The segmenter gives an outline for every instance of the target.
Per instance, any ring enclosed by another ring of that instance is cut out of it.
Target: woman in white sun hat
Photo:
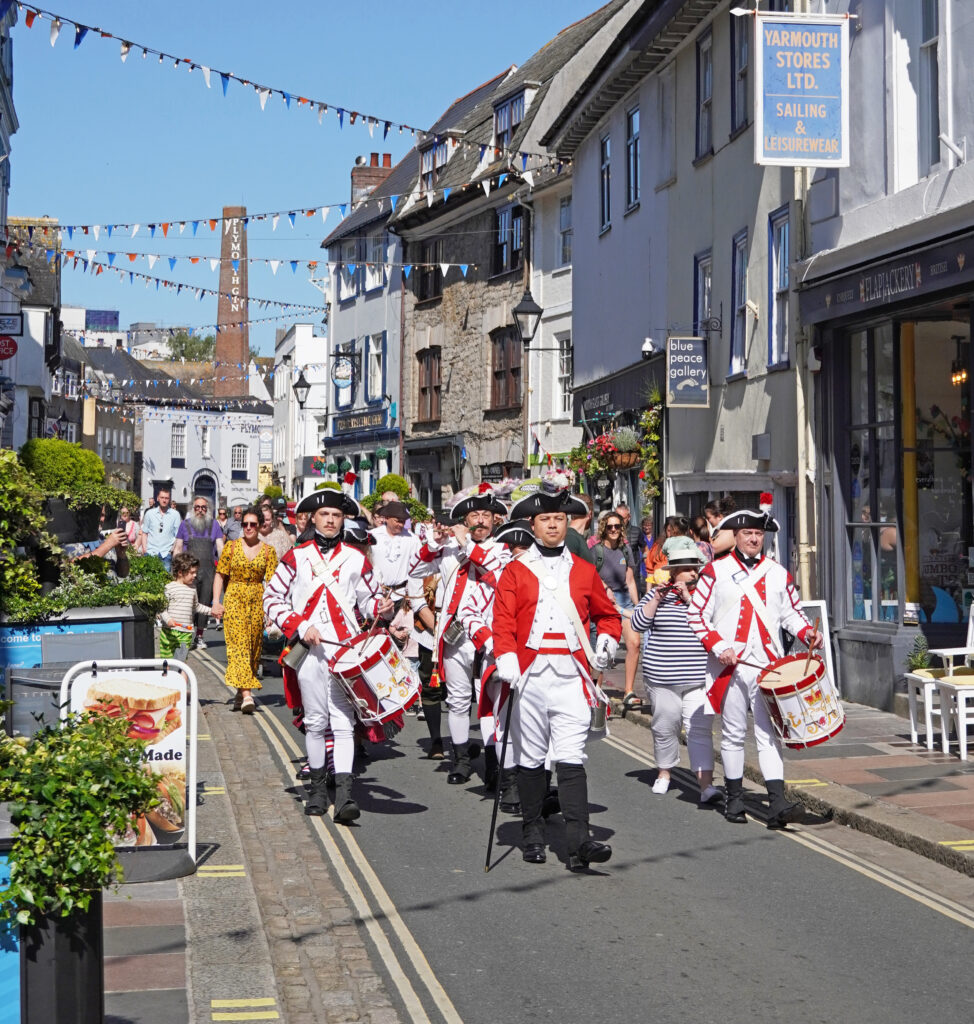
[[[643,676],[652,710],[652,733],[659,772],[652,788],[657,795],[668,791],[672,769],[680,764],[679,735],[681,726],[686,730],[689,759],[700,785],[700,805],[708,804],[720,796],[713,784],[714,755],[712,736],[713,716],[705,714],[705,692],[707,653],[687,622],[687,612],[700,569],[706,560],[691,537],[678,536],[668,539],[663,546],[670,582],[652,587],[633,611],[631,625],[638,632],[651,631],[643,653]]]

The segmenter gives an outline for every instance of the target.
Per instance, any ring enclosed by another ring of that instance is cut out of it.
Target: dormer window
[[[448,143],[446,139],[441,139],[421,150],[420,156],[421,162],[421,183],[423,192],[430,191],[434,188],[440,172],[448,160]]]
[[[495,149],[507,149],[518,126],[524,118],[525,108],[525,95],[523,91],[510,97],[494,108],[494,118]]]

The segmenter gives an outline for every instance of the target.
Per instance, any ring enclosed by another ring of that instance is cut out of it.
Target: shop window
[[[234,444],[231,449],[231,480],[245,480],[249,479],[249,450],[247,444]]]

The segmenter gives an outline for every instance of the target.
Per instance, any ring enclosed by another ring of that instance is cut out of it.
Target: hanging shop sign
[[[709,380],[707,339],[700,337],[669,336],[667,340],[666,403],[669,408],[709,408]]]
[[[760,165],[845,167],[849,165],[849,19],[845,16],[793,16],[758,13],[755,18],[755,162]]]
[[[0,360],[5,360],[14,356],[18,350],[18,345],[14,338],[7,335],[0,335]]]
[[[22,336],[23,330],[23,312],[0,314],[0,335]]]
[[[355,363],[349,356],[340,356],[335,359],[332,369],[331,379],[334,385],[338,388],[342,389],[351,387],[354,382]]]
[[[334,417],[333,424],[333,432],[337,434],[366,429],[380,428],[385,426],[385,411],[377,411],[379,412],[361,413]]]

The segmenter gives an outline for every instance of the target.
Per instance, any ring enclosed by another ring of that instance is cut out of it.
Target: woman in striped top
[[[669,788],[672,768],[679,764],[679,737],[681,722],[686,732],[690,762],[700,784],[700,805],[708,804],[720,795],[713,785],[714,754],[712,736],[713,716],[706,714],[705,677],[707,653],[687,623],[687,612],[692,590],[704,557],[690,537],[673,537],[666,541],[664,548],[670,580],[669,584],[653,586],[633,611],[630,625],[638,632],[650,631],[643,653],[643,676],[652,710],[652,728],[655,756],[660,770],[652,788],[655,794],[664,794]]]

